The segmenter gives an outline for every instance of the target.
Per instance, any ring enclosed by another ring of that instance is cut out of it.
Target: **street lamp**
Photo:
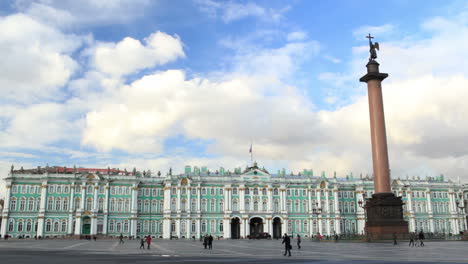
[[[459,208],[463,216],[465,216],[464,211],[463,211],[465,207],[464,208],[463,203],[462,205],[458,199],[456,202],[457,208]],[[465,220],[466,219],[463,219],[463,223]],[[465,228],[466,230],[466,227]]]

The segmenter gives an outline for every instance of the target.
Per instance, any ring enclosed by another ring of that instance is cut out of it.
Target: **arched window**
[[[66,211],[67,209],[68,211],[68,198],[65,197],[63,200],[62,210]]]
[[[81,208],[81,200],[78,196],[76,199],[75,197],[75,207],[76,209]]]
[[[113,212],[115,211],[115,200],[113,197],[110,201],[110,211]],[[141,208],[141,200],[138,200],[139,208],[140,210]]]
[[[254,188],[253,194],[256,195],[258,195],[258,188]]]
[[[173,221],[171,224],[171,232],[175,232],[176,230],[176,223]]]
[[[254,211],[258,211],[259,209],[258,200],[255,200],[254,203]]]
[[[13,232],[14,228],[14,221],[11,219],[9,222],[8,230],[9,232]]]
[[[10,202],[10,209],[11,211],[15,211],[16,209],[17,200],[16,197],[13,197]]]
[[[149,208],[150,202],[149,200],[145,200],[144,203],[144,212],[149,212]]]
[[[52,225],[50,220],[48,220],[46,224],[46,232],[50,232],[51,231],[51,227]]]
[[[298,189],[295,189],[294,191],[294,195],[296,196],[300,196],[299,195]]]
[[[56,198],[55,203],[55,211],[60,211],[61,207],[61,200],[60,198]]]
[[[137,207],[139,212],[142,212],[142,200],[139,199],[137,202]]]
[[[181,204],[181,211],[184,212],[186,211],[186,200],[184,199],[182,199]]]
[[[17,230],[18,232],[22,232],[23,230],[23,221],[21,220],[19,220]]]
[[[24,198],[21,198],[20,202],[20,206],[19,210],[22,211],[24,211],[26,207],[26,198],[22,197]]]
[[[87,188],[87,194],[92,194],[93,192],[93,186],[92,185],[88,185]]]
[[[235,195],[239,194],[238,193],[238,189],[237,188],[233,188],[232,190],[232,194]]]
[[[36,211],[39,211],[40,209],[41,204],[41,200],[42,199],[38,198],[36,200]]]
[[[49,197],[48,200],[48,208],[46,208],[50,211],[54,210],[53,209],[53,204],[54,200],[53,202],[53,197]]]
[[[232,208],[233,206],[232,210],[234,211],[238,211],[238,203],[237,199],[234,199],[232,203]]]
[[[126,199],[125,202],[125,212],[129,212],[130,210],[130,199]]]
[[[104,209],[104,198],[99,198],[98,205],[98,209],[99,211],[103,211]]]
[[[31,232],[32,228],[32,222],[30,221],[28,221],[26,227],[26,232]]]
[[[58,193],[61,193],[62,190],[61,185],[58,185],[56,189],[57,194]]]
[[[308,230],[308,221],[307,220],[303,220],[304,233],[305,231],[307,234]]]
[[[194,233],[196,232],[196,222],[194,221],[192,221],[191,226],[191,232]]]
[[[201,227],[201,231],[202,233],[206,233],[206,223],[207,222],[203,221]]]
[[[171,205],[171,211],[176,211],[177,209],[176,208],[177,202],[175,198],[173,200],[172,198]]]
[[[66,232],[67,222],[66,221],[62,221],[61,232]]]
[[[349,211],[348,202],[344,202],[344,213],[348,213]]]
[[[248,195],[250,194],[250,192],[249,188],[245,188],[245,194]]]
[[[224,231],[223,225],[223,221],[220,221],[219,227],[219,231],[222,232]]]
[[[123,210],[123,200],[121,199],[119,199],[117,203],[117,210],[118,212],[122,212]],[[146,205],[146,200],[145,202],[145,207]]]
[[[247,199],[245,201],[245,210],[250,210],[250,201],[251,200]]]
[[[143,230],[144,233],[148,233],[149,229],[149,222],[148,221],[144,221]]]
[[[262,195],[267,195],[267,190],[268,189],[264,188],[262,190]]]
[[[274,188],[273,193],[275,195],[279,195],[279,193],[278,188]]]
[[[224,200],[222,199],[220,199],[219,204],[219,211],[224,212]]]
[[[334,200],[329,200],[329,209],[330,213],[333,213],[334,211]],[[354,212],[353,210],[352,212]]]
[[[295,212],[297,213],[301,212],[300,204],[299,200],[295,200],[294,205],[295,208],[294,209]]]
[[[210,227],[210,231],[211,233],[215,233],[216,231],[216,222],[215,220],[211,220]]]
[[[206,199],[203,199],[201,203],[201,210],[202,212],[206,212],[207,203]]]
[[[183,234],[187,233],[186,232],[186,222],[187,221],[183,220],[181,222],[181,231],[179,231]]]
[[[151,229],[150,232],[152,233],[156,233],[157,231],[157,221],[152,221],[151,225]]]
[[[59,222],[54,222],[54,232],[58,232],[59,230]]]
[[[92,210],[93,199],[92,198],[89,198],[87,199],[86,210]]]
[[[295,225],[296,233],[300,233],[301,231],[301,222],[300,220],[296,220],[295,223]]]
[[[197,203],[196,199],[192,199],[191,202],[191,210],[193,211],[197,211]]]
[[[276,199],[274,201],[274,211],[277,212],[279,211],[279,201],[280,200]]]
[[[151,208],[152,212],[157,212],[158,210],[157,205],[157,203],[158,205],[157,200],[152,200],[152,210]]]
[[[267,205],[267,200],[264,199],[262,202],[262,211],[267,211],[268,210]]]
[[[125,220],[124,225],[123,231],[126,233],[129,231],[129,224],[128,220]]]
[[[304,212],[308,212],[308,205],[307,200],[303,200],[302,205],[303,210]]]
[[[287,200],[287,210],[288,212],[292,212],[292,201],[291,200]]]
[[[215,199],[211,199],[210,202],[210,210],[211,212],[215,212],[216,210],[215,203]]]
[[[163,212],[164,204],[164,200],[160,200],[160,202],[158,210],[159,213]]]

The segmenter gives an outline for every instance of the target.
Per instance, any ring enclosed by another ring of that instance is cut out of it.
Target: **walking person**
[[[145,239],[143,238],[141,238],[140,243],[140,248],[138,249],[145,249]]]
[[[397,245],[397,237],[396,233],[393,233],[393,245]]]
[[[410,237],[409,246],[413,246],[414,248],[414,236],[411,232]]]
[[[208,245],[210,250],[212,250],[213,237],[210,233],[210,235],[208,239]]]
[[[204,250],[205,249],[207,249],[208,243],[208,237],[206,234],[203,239]]]
[[[419,234],[420,246],[423,247],[424,247],[424,243],[423,241],[425,238],[423,231],[421,230]]]
[[[123,244],[124,243],[123,238],[123,234],[121,233],[119,237],[119,244]]]
[[[146,239],[147,247],[148,251],[150,248],[151,241],[152,239],[150,235],[149,234]]]
[[[301,238],[299,234],[297,234],[297,243],[298,249],[301,249],[301,244],[300,246],[301,242]]]
[[[282,244],[285,244],[285,251],[284,255],[285,257],[288,252],[289,254],[289,258],[291,255],[291,248],[292,248],[291,244],[291,240],[289,236],[285,233],[283,237],[283,238]]]

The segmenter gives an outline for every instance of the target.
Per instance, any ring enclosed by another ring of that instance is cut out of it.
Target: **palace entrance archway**
[[[83,220],[82,229],[82,234],[85,235],[89,235],[91,230],[91,220],[89,216],[85,216],[84,218],[83,216],[82,222]]]
[[[278,217],[277,217],[273,219],[273,238],[278,238],[278,239],[282,237],[281,223],[281,219]]]
[[[240,237],[240,219],[236,217],[236,218],[231,219],[231,239],[239,239]]]
[[[258,217],[253,217],[255,218],[250,219],[250,235],[254,237],[255,238],[261,233],[263,232],[263,222],[262,218]]]

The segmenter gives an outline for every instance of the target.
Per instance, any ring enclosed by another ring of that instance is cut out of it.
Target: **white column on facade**
[[[192,195],[191,197],[191,192],[192,186],[191,188],[190,183],[189,181],[188,186],[186,186],[187,199],[186,202],[186,209],[189,214],[190,214],[192,210],[191,205],[191,201]],[[186,229],[189,230],[189,228]]]
[[[197,238],[198,240],[201,236],[201,223],[200,218],[197,218],[196,221],[196,230]]]
[[[239,210],[242,214],[243,211],[245,211],[245,187],[242,183],[239,187]]]
[[[326,223],[326,233],[327,235],[331,235],[330,228],[330,220],[327,216]]]
[[[165,183],[164,194],[164,208],[163,213],[164,211],[163,224],[163,238],[168,239],[171,237],[171,223],[170,219],[171,209],[171,185],[170,181]]]
[[[73,182],[70,186],[70,190],[69,205],[69,215],[68,220],[67,233],[68,235],[72,235],[74,230],[73,229],[73,221],[74,203],[74,198],[75,186]]]
[[[281,201],[280,200],[281,206],[281,211],[284,213],[287,209],[287,205],[286,207],[287,201],[287,193],[286,188],[284,185],[280,187]]]
[[[272,225],[271,223],[272,221],[270,217],[267,217],[266,219],[266,223],[263,225],[267,228],[264,229],[267,229],[263,231],[266,232],[271,235],[272,235]]]
[[[163,220],[163,238],[166,239],[170,239],[171,237],[171,225],[170,218],[166,217]]]
[[[97,234],[97,221],[98,203],[98,190],[99,188],[97,182],[95,186],[94,185],[93,209],[92,207],[93,214],[91,218],[91,225],[90,234],[93,235]]]
[[[6,185],[6,192],[5,196],[4,207],[2,212],[0,212],[2,217],[1,227],[0,232],[2,238],[7,234],[8,218],[9,209],[11,192],[11,182],[7,182]]]
[[[286,234],[287,232],[287,221],[286,219],[282,219],[281,222],[281,230],[283,234],[280,234],[281,238],[285,232]]]
[[[325,208],[324,208],[321,210],[325,209],[326,213],[327,217],[328,216],[333,212],[330,212],[329,201],[329,191],[327,188],[325,191]]]
[[[178,236],[176,237],[180,239],[181,237],[181,230],[180,226],[181,222],[180,218],[177,218],[176,221],[176,234],[174,235]]]
[[[105,192],[104,209],[103,227],[103,234],[107,234],[108,218],[108,210],[109,196],[109,192],[110,186],[109,188],[109,183],[106,183]],[[128,188],[130,187],[126,187],[124,188]]]
[[[137,232],[138,214],[138,184],[136,183],[135,182],[132,186],[132,201],[131,205],[132,205],[131,211],[130,226],[130,236],[135,237],[137,236]]]
[[[322,225],[322,221],[323,221],[321,216],[319,216],[318,219],[317,223],[318,225],[318,229],[320,234],[323,235]]]
[[[313,224],[313,218],[311,217],[310,216],[308,220],[309,224],[309,237],[312,237],[314,235]]]
[[[75,229],[74,234],[76,235],[80,235],[81,233],[81,226],[82,228],[81,221],[81,216],[77,216],[76,219],[75,225]]]
[[[407,200],[408,202],[407,211],[409,214],[409,232],[416,232],[415,227],[415,218],[413,210],[412,197],[412,191],[408,189],[406,192],[407,192]]]
[[[317,209],[321,208],[322,210],[324,209],[322,208],[321,207],[321,193],[320,189],[317,189],[316,192],[317,202],[318,206],[317,204]]]
[[[98,194],[99,186],[97,183],[94,187],[94,197],[93,210],[96,214],[98,211]]]
[[[79,210],[82,211],[84,211],[85,207],[86,191],[86,186],[84,181],[81,186],[81,195],[80,206]]]
[[[268,185],[267,190],[268,197],[267,210],[270,212],[274,211],[273,210],[273,189],[271,185]]]
[[[338,234],[341,234],[340,223],[340,221],[341,221],[339,217],[336,217],[335,220],[335,229],[334,227],[336,234],[340,235]],[[359,230],[358,231],[359,233]]]
[[[230,218],[225,216],[223,220],[222,219],[223,223],[223,237],[226,239],[230,238],[231,233],[230,230]]]
[[[245,218],[245,228],[246,232],[245,236],[250,235],[250,222],[248,218]]]
[[[429,219],[429,224],[430,232],[433,233],[435,232],[435,228],[433,216],[431,193],[429,188],[428,190],[427,188],[426,192],[427,204],[427,208]]]
[[[201,185],[199,184],[197,188],[197,210],[199,214],[201,211]]]
[[[43,237],[44,229],[45,214],[46,208],[46,203],[48,186],[47,185],[47,180],[43,180],[45,181],[42,181],[41,190],[41,201],[40,208],[38,216],[38,222],[37,235],[39,238],[39,236]]]
[[[191,220],[192,219],[189,218],[185,219],[186,223],[186,237],[187,239],[191,239]]]
[[[181,211],[181,188],[180,183],[177,187],[177,206],[176,211],[179,212]]]
[[[359,206],[357,208],[357,233],[364,234],[365,222],[365,212],[363,207]],[[359,205],[359,201],[362,201],[362,206],[365,206],[366,200],[365,202],[364,197],[363,195],[364,191],[362,187],[358,187],[357,189],[356,187],[356,199]]]
[[[308,204],[309,212],[306,212],[310,215],[312,212],[312,207],[313,209],[312,202],[312,190],[309,186],[308,191]]]

